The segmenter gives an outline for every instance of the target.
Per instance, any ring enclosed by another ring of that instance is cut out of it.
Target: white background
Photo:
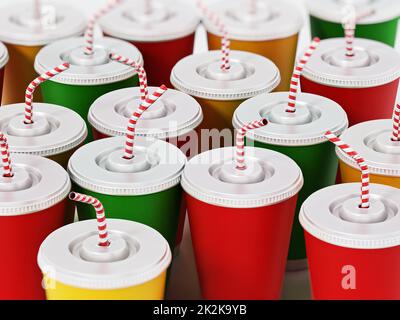
[[[175,262],[169,287],[168,298],[185,299],[196,299],[200,297],[191,246],[190,236],[188,230],[188,226],[186,226],[184,241],[178,257]],[[65,1],[55,0],[54,1],[62,2],[80,9],[88,16],[93,13],[94,10],[107,2],[107,0],[69,0]],[[297,6],[304,16],[305,25],[300,35],[299,47],[299,51],[310,43],[310,34],[307,16],[303,0],[287,0],[293,2],[293,6]],[[205,34],[204,29],[199,27],[195,48],[195,52],[199,52],[207,50]],[[293,286],[301,290],[304,285],[303,280],[305,274],[293,274],[291,281]],[[22,1],[16,0],[0,0],[0,5],[12,3],[16,5]],[[399,36],[396,47],[400,52],[400,45]],[[190,3],[195,4],[195,0],[180,0]],[[217,0],[204,0],[209,3]],[[223,0],[229,5],[230,0]],[[301,293],[299,297],[305,297]],[[322,0],[314,0],[317,1],[324,1]],[[400,98],[400,89],[399,96]]]

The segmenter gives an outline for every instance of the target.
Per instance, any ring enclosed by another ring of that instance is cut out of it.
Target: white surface
[[[191,248],[191,240],[189,232],[188,223],[185,229],[185,234],[179,256],[175,260],[169,285],[168,298],[181,299],[196,299],[200,298],[200,291],[199,291],[193,256]],[[296,274],[291,273],[286,279],[284,297],[289,298],[306,298],[308,295],[297,294],[302,290],[297,291],[297,286],[303,288],[307,287],[305,280],[307,276],[305,272],[301,272]],[[299,48],[301,49],[307,46],[311,40],[310,37],[309,25],[303,0],[289,0],[302,11],[306,22],[305,26],[300,34]],[[68,5],[73,5],[80,9],[88,15],[97,7],[105,4],[108,0],[68,0]],[[195,52],[201,52],[207,50],[206,38],[204,30],[201,26],[198,31],[197,39],[195,47]],[[17,3],[17,0],[0,0],[0,5],[12,3]],[[397,41],[397,50],[400,50],[400,41]],[[196,0],[185,0],[194,4]],[[217,0],[205,0],[210,3]],[[58,0],[56,2],[66,2]],[[225,0],[229,5],[229,0]],[[289,285],[292,281],[293,286]]]

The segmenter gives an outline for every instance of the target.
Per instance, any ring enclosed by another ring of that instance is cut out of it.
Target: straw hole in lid
[[[370,134],[364,138],[364,144],[368,147],[377,152],[385,154],[390,154],[396,156],[400,156],[400,141],[393,141],[392,134],[390,130],[384,130],[386,131],[375,132]]]
[[[241,6],[237,6],[233,8],[228,8],[226,12],[227,17],[238,22],[244,23],[248,23],[253,25],[259,23],[263,23],[271,21],[278,18],[281,14],[271,8],[270,4],[262,1],[257,1],[256,10],[247,10]]]
[[[232,59],[230,63],[231,63],[229,70],[222,70],[220,66],[222,62],[218,61],[214,61],[206,63],[197,67],[196,72],[202,77],[206,79],[212,80],[223,81],[229,81],[242,80],[251,77],[255,72],[255,68],[248,63],[244,63],[236,59]]]
[[[167,99],[162,98],[157,101],[147,110],[141,116],[140,120],[148,120],[165,118],[176,111],[176,106],[174,102]],[[135,96],[123,101],[116,104],[114,108],[116,113],[124,117],[125,118],[130,119],[132,115],[139,107],[141,102],[139,96]]]
[[[10,119],[9,120],[4,130],[7,134],[11,136],[22,137],[32,137],[43,136],[51,133],[57,130],[60,126],[60,121],[51,115],[39,112],[35,112],[33,119],[33,123],[29,124],[24,122],[25,116],[22,114],[16,116]]]
[[[10,21],[15,24],[22,27],[27,28],[35,28],[39,30],[47,29],[47,30],[56,28],[58,23],[59,25],[63,21],[63,17],[58,14],[55,7],[51,5],[42,5],[40,13],[40,19],[35,18],[35,12],[29,8],[25,8],[25,10],[19,11],[18,14],[10,17]]]
[[[368,51],[361,47],[354,47],[354,55],[350,57],[346,55],[346,51],[341,47],[333,50],[329,52],[325,53],[321,56],[322,60],[332,66],[343,68],[362,68],[369,67],[379,62],[379,56],[372,52]]]
[[[275,171],[273,167],[266,163],[250,157],[246,155],[246,168],[242,170],[237,169],[234,161],[230,161],[213,165],[209,168],[209,174],[216,179],[225,183],[234,184],[256,184],[271,178],[274,175]]]
[[[85,54],[84,50],[85,46],[83,45],[66,52],[61,53],[60,58],[63,61],[67,61],[72,65],[84,67],[85,66],[96,66],[105,65],[111,62],[109,55],[109,50],[103,46],[97,45],[94,46],[94,50],[92,55]]]
[[[348,195],[348,196],[337,199],[330,204],[329,209],[331,214],[344,221],[352,223],[363,224],[370,224],[381,223],[391,219],[398,214],[398,206],[389,200],[377,196],[371,195],[370,204],[370,208],[360,208],[359,195]]]

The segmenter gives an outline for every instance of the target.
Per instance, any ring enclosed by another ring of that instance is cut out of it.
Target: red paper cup
[[[303,180],[300,168],[289,158],[279,153],[265,149],[246,147],[247,161],[247,168],[238,172],[232,160],[235,153],[235,148],[216,149],[199,154],[190,161],[184,171],[182,178],[182,185],[185,190],[193,245],[202,293],[204,299],[230,300],[235,299],[280,299],[281,290],[285,269],[291,230],[297,199],[297,195],[303,184]]]
[[[19,299],[40,300],[45,299],[45,293],[42,284],[42,276],[36,261],[39,248],[43,240],[53,231],[73,221],[73,207],[67,203],[66,199],[71,187],[69,178],[65,170],[55,162],[38,156],[26,155],[12,155],[14,176],[10,178],[0,177],[0,230],[4,244],[0,253],[0,258],[2,262],[0,269],[0,299],[14,300]]]
[[[4,76],[4,72],[5,66],[7,63],[9,59],[9,56],[7,48],[5,47],[3,43],[0,42],[0,104],[1,106],[1,101],[3,89]]]
[[[400,54],[391,47],[376,41],[364,39],[355,39],[355,56],[351,58],[345,57],[345,40],[341,38],[323,40],[305,68],[301,80],[301,87],[303,92],[321,95],[333,100],[342,106],[348,115],[350,126],[366,121],[391,117],[397,94],[400,72]]]
[[[363,300],[400,299],[400,278],[397,273],[400,265],[400,190],[392,187],[376,184],[371,184],[371,204],[369,209],[359,209],[360,197],[360,184],[353,183],[333,186],[321,190],[315,193],[303,204],[300,216],[300,221],[305,231],[306,244],[313,298],[317,300]]]
[[[170,78],[170,74],[173,67],[179,60],[193,53],[195,36],[195,31],[200,21],[193,7],[179,1],[152,1],[152,7],[150,11],[146,11],[144,1],[140,0],[134,0],[121,5],[106,16],[100,22],[101,26],[105,33],[110,36],[128,41],[135,45],[141,52],[144,58],[149,84],[154,86],[158,86],[164,84],[171,88]]]

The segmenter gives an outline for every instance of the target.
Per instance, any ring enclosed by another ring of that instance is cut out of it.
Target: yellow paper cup
[[[163,300],[166,283],[166,274],[172,258],[168,242],[155,230],[142,224],[126,220],[108,219],[107,221],[110,244],[107,248],[98,246],[97,224],[96,220],[83,221],[68,225],[50,234],[42,244],[38,254],[38,264],[44,276],[43,283],[48,300]]]
[[[398,188],[400,188],[400,162],[398,161],[400,153],[400,142],[392,141],[393,122],[390,118],[383,120],[376,120],[364,122],[356,125],[346,130],[341,137],[349,145],[358,152],[360,156],[364,158],[370,170],[370,179],[371,183],[381,184]],[[361,172],[356,162],[341,150],[337,148],[336,152],[339,158],[341,178],[343,183],[359,182]]]
[[[35,57],[42,47],[54,41],[82,34],[86,26],[85,18],[80,12],[62,4],[43,4],[41,10],[41,19],[35,18],[34,1],[17,5],[13,4],[0,9],[0,41],[4,42],[9,52],[10,59],[5,71],[4,87],[2,99],[2,104],[9,104],[21,102],[24,97],[24,93],[27,86],[37,75],[34,69],[34,63]],[[35,93],[35,101],[41,101],[40,92]]]
[[[200,129],[216,129],[220,130],[227,129],[233,131],[232,120],[235,109],[246,99],[250,98],[259,94],[271,92],[280,83],[280,74],[278,68],[271,61],[266,58],[256,54],[247,52],[233,50],[230,54],[231,64],[231,68],[227,71],[221,70],[221,52],[217,50],[189,56],[179,61],[172,70],[171,77],[171,82],[177,89],[194,97],[202,107],[204,119]]]
[[[231,42],[231,49],[236,50],[246,51],[261,55],[269,59],[276,64],[280,71],[281,77],[281,82],[274,91],[288,91],[290,86],[290,82],[295,62],[299,31],[300,31],[303,25],[303,20],[299,11],[294,5],[283,0],[276,0],[258,1],[255,10],[251,10],[252,8],[244,6],[245,3],[241,0],[231,0],[228,5],[225,1],[221,1],[210,6],[210,10],[216,14],[224,23],[228,31]],[[204,22],[207,32],[209,50],[218,50],[221,46],[221,40],[222,34],[220,28],[215,25],[212,20],[205,19]],[[251,0],[246,3],[250,4]]]

